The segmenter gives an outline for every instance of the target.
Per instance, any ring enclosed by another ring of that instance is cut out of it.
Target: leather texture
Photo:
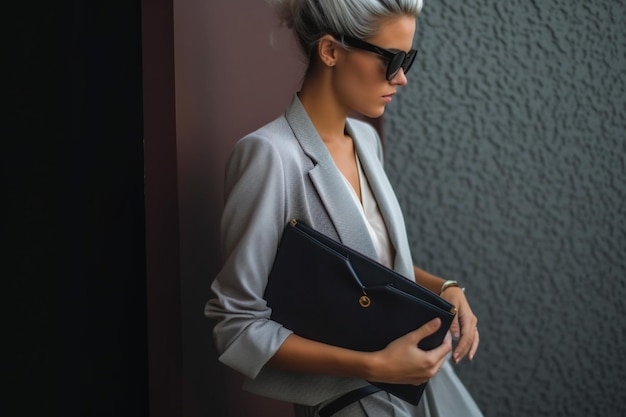
[[[427,322],[438,317],[442,319],[442,325],[437,332],[421,341],[419,347],[425,351],[441,345],[454,317],[454,307],[434,293],[379,263],[318,232],[299,221],[293,221],[286,226],[268,282],[264,297],[272,310],[271,318],[303,337],[332,345],[360,351],[375,351],[383,349],[392,341],[418,328]],[[372,383],[400,398],[415,405],[419,402],[425,386]],[[364,308],[359,301],[364,294],[370,299],[370,305]]]

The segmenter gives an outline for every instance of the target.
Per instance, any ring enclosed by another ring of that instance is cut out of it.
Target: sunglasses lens
[[[411,50],[408,54],[404,52],[397,52],[388,65],[387,72],[387,80],[391,81],[398,73],[401,67],[406,75],[415,60],[417,54],[417,50]]]
[[[405,74],[408,72],[415,60],[417,54],[417,50],[412,50],[407,55],[402,66]]]
[[[394,78],[402,67],[405,60],[406,54],[403,52],[399,52],[394,55],[394,57],[389,61],[387,69],[387,80],[390,80]]]

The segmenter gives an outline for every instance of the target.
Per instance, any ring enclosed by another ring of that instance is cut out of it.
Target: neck
[[[306,77],[299,93],[299,97],[313,124],[324,142],[327,143],[345,139],[345,126],[349,110],[339,102],[331,86],[330,79],[330,74],[313,72]]]

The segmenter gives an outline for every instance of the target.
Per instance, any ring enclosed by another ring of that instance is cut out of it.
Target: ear
[[[329,67],[335,66],[337,61],[339,51],[338,50],[338,46],[335,39],[331,35],[327,34],[320,38],[318,45],[318,53],[321,63]]]

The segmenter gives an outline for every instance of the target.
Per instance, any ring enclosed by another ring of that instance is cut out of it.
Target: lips
[[[384,101],[388,103],[392,101],[392,97],[396,94],[394,93],[389,93],[391,94],[383,95],[382,97]]]

